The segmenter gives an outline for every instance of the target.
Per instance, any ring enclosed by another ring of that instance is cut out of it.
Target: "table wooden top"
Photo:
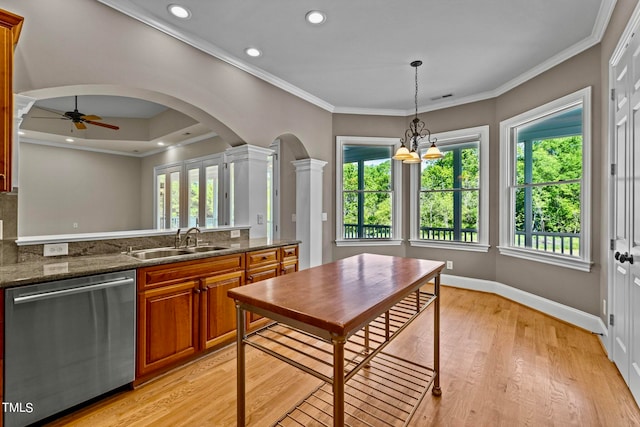
[[[228,296],[243,304],[247,308],[256,307],[289,319],[327,331],[333,335],[345,337],[359,329],[366,323],[388,309],[412,291],[417,289],[427,281],[441,272],[444,267],[444,262],[419,259],[370,254],[360,254],[331,263],[228,290]]]

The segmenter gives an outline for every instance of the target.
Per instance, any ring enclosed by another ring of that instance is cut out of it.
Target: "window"
[[[437,140],[437,144],[444,155],[442,159],[425,161],[411,166],[411,237],[410,242],[412,246],[432,247],[478,251],[488,251],[488,154],[489,126],[478,127],[447,132],[433,135]],[[418,147],[421,157],[431,144],[424,142]]]
[[[158,229],[171,228],[178,228],[180,223],[180,179],[182,167],[179,165],[174,164],[155,168],[155,186],[156,190],[155,197],[156,201],[155,206],[155,224]]]
[[[585,271],[590,271],[590,88],[587,88],[505,121],[501,122],[501,214],[500,253]]]
[[[155,167],[155,186],[156,190],[155,215],[155,224],[158,229],[174,229],[182,227],[213,227],[223,224],[224,211],[224,204],[220,195],[223,193],[222,161],[223,155],[215,155],[170,165]]]
[[[401,243],[401,217],[400,213],[401,191],[401,165],[394,162],[391,158],[400,141],[395,138],[337,137],[336,152],[337,175],[336,208],[336,245],[384,245]]]

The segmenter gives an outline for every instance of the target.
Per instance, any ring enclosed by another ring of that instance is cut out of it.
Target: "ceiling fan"
[[[44,110],[60,115],[62,120],[71,120],[77,129],[82,130],[87,129],[85,123],[115,130],[119,130],[118,126],[106,123],[99,122],[96,120],[102,120],[102,118],[96,115],[86,115],[78,111],[78,96],[75,96],[75,109],[72,111],[68,111],[62,114],[57,111],[48,109],[43,107],[38,107]],[[54,117],[32,117],[35,118],[46,118],[50,119]]]

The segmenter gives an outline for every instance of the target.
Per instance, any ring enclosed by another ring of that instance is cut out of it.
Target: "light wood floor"
[[[640,412],[618,371],[605,355],[597,337],[590,333],[494,295],[458,289],[444,286],[441,299],[441,378],[442,396],[437,398],[428,393],[411,422],[410,426],[640,426]],[[134,390],[117,394],[54,422],[50,426],[235,426],[235,347],[231,346]],[[318,384],[318,380],[250,347],[247,351],[247,425],[268,426]],[[432,316],[428,312],[423,314],[390,345],[390,353],[428,364],[432,361]]]

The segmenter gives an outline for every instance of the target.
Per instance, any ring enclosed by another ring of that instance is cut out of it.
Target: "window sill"
[[[590,272],[591,270],[592,262],[577,258],[547,253],[543,253],[539,251],[527,249],[503,246],[497,246],[501,255],[511,256],[531,261],[539,262],[586,272]]]
[[[403,242],[402,240],[382,239],[351,239],[347,240],[335,240],[336,246],[346,246],[344,247],[353,246],[353,247],[360,246],[400,246]]]
[[[490,245],[479,243],[451,242],[430,241],[424,240],[419,240],[413,239],[408,241],[412,247],[421,247],[432,248],[445,249],[465,251],[480,252],[488,252]]]

